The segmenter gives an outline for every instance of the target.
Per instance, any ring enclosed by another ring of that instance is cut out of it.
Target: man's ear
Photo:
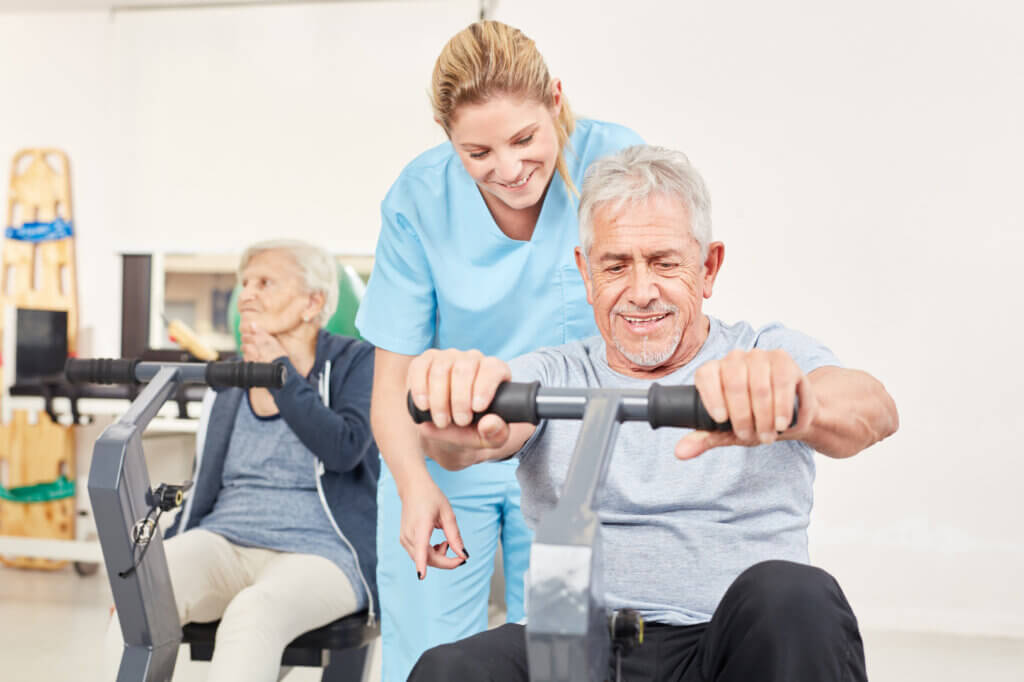
[[[723,263],[724,257],[724,242],[716,241],[709,245],[707,257],[705,259],[703,267],[703,297],[708,300],[711,297],[714,283]]]
[[[587,301],[592,306],[594,305],[592,281],[590,275],[589,267],[582,251],[581,247],[575,247],[574,253],[577,266],[580,273],[583,279],[587,293]]]

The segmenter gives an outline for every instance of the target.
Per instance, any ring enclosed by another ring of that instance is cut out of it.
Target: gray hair
[[[251,245],[243,252],[238,269],[239,278],[252,259],[259,254],[270,251],[286,252],[295,263],[300,279],[309,293],[322,293],[324,297],[324,304],[318,319],[319,326],[324,327],[336,311],[339,295],[339,281],[337,261],[322,248],[303,241],[286,239],[262,241]]]
[[[579,232],[581,248],[588,263],[594,237],[593,220],[595,212],[600,208],[608,206],[617,211],[627,204],[635,204],[657,195],[681,201],[689,210],[691,233],[700,246],[702,259],[706,257],[712,237],[710,196],[702,178],[684,153],[662,147],[647,145],[636,145],[621,150],[615,154],[595,161],[588,169],[583,183],[579,209]]]

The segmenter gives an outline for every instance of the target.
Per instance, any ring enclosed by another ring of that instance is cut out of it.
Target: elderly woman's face
[[[311,295],[305,291],[296,263],[288,253],[277,251],[264,251],[255,255],[241,273],[242,288],[238,301],[242,325],[254,324],[268,333],[276,335],[293,330],[303,322],[303,316],[310,316]]]

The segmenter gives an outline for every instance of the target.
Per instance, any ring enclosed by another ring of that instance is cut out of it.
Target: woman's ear
[[[551,84],[552,106],[552,115],[557,119],[561,111],[563,101],[562,84],[559,78],[553,78]]]
[[[440,126],[445,133],[448,139],[450,140],[451,138],[450,132],[448,130],[444,125],[441,120],[435,117],[434,119],[435,123]]]
[[[302,313],[302,320],[307,323],[312,322],[318,318],[325,305],[326,299],[325,293],[321,291],[310,293],[308,302]]]

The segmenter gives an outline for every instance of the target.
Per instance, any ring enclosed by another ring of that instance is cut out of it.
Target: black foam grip
[[[271,363],[227,361],[208,363],[205,374],[206,383],[211,386],[224,387],[255,388],[259,387],[272,388],[281,388],[285,383],[287,371],[284,363],[279,361]]]
[[[730,420],[719,423],[712,419],[701,400],[695,386],[662,386],[656,383],[648,390],[648,420],[653,429],[664,426],[688,428],[706,431],[732,431]],[[799,410],[799,400],[794,398],[794,407],[790,428],[796,424]]]
[[[139,359],[77,358],[67,358],[64,371],[66,379],[71,383],[126,384],[133,384],[140,383],[136,378],[135,369]]]
[[[496,414],[508,423],[524,423],[539,424],[536,400],[538,391],[540,387],[540,382],[505,382],[498,386],[491,404],[483,411],[474,413],[474,423],[485,414]],[[429,410],[421,410],[416,407],[410,391],[407,395],[407,407],[414,422],[418,424],[431,421],[432,417]]]
[[[720,424],[712,419],[704,407],[694,386],[665,386],[655,383],[648,389],[648,420],[653,428],[669,426],[712,431],[728,431],[731,427],[728,422]]]

